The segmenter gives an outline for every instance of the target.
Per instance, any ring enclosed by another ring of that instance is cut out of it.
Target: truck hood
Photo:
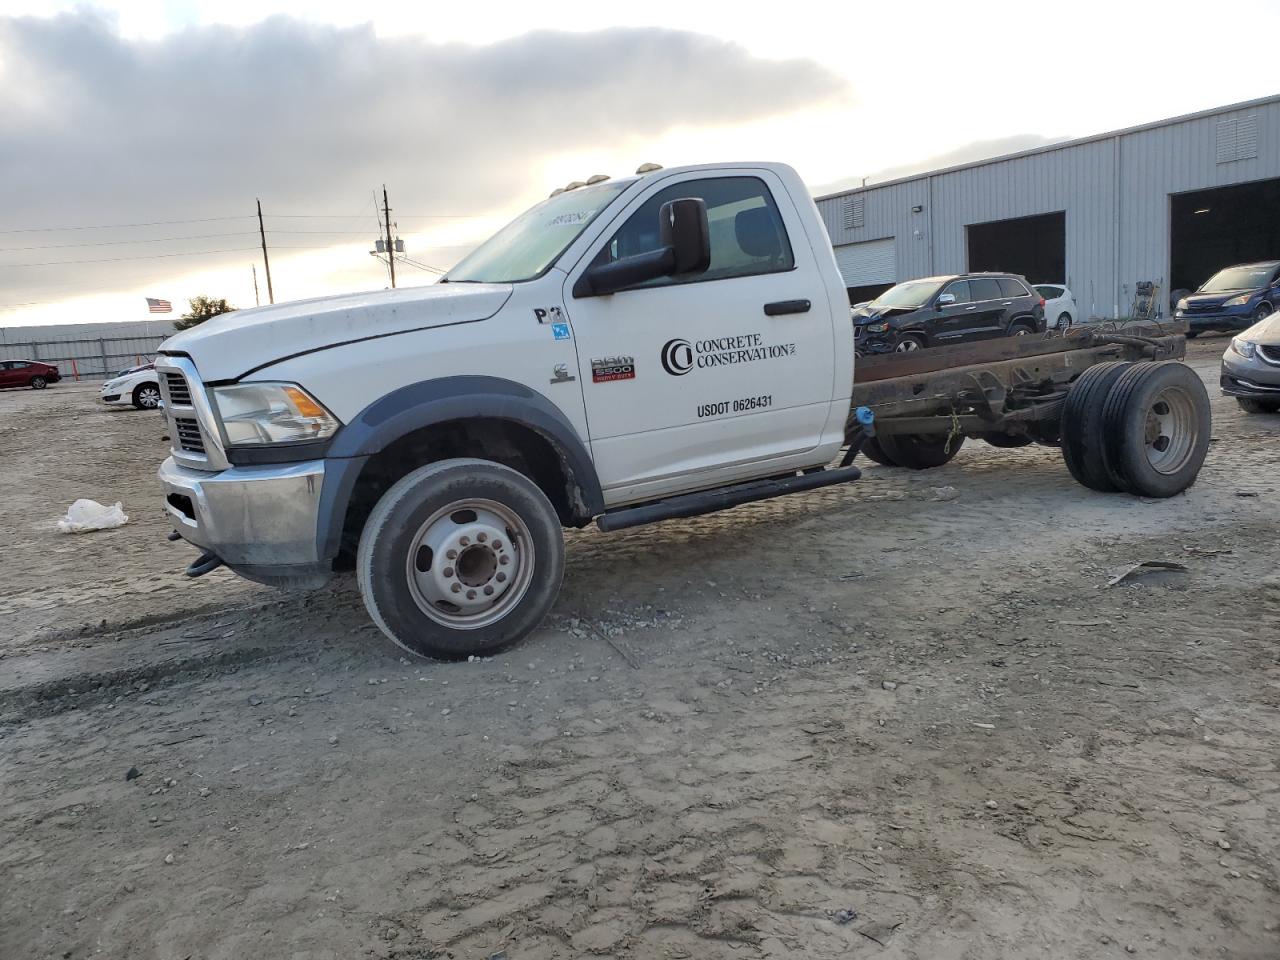
[[[160,354],[188,354],[206,382],[231,381],[274,361],[361,340],[464,322],[488,319],[497,313],[512,293],[512,285],[458,283],[333,296],[241,310],[215,317],[198,326],[176,334],[161,345]]]

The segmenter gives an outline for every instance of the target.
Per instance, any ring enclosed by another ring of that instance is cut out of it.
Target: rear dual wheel
[[[1114,362],[1092,366],[1073,384],[1064,406],[1061,425],[1063,457],[1071,474],[1083,485],[1102,492],[1124,491],[1138,496],[1165,498],[1184,491],[1194,483],[1207,453],[1211,429],[1209,398],[1201,380],[1191,369],[1176,361],[1134,363]]]

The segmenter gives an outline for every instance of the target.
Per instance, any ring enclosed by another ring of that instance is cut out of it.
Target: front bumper
[[[177,533],[187,541],[220,558],[228,567],[248,579],[275,585],[317,586],[328,579],[331,565],[320,555],[317,534],[320,500],[325,470],[323,461],[257,466],[235,466],[219,471],[196,470],[177,464],[171,456],[160,466],[159,477],[164,493],[165,509]]]
[[[1212,331],[1235,331],[1247,329],[1254,324],[1251,309],[1247,307],[1241,307],[1208,314],[1179,311],[1175,311],[1175,319],[1188,322],[1191,330],[1199,332]]]
[[[1224,395],[1280,400],[1280,365],[1269,363],[1258,356],[1248,360],[1229,351],[1223,360],[1221,372],[1221,385]]]

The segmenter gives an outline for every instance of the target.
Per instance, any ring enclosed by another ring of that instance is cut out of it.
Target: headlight
[[[340,425],[338,420],[304,390],[296,385],[283,383],[251,383],[213,388],[212,396],[227,442],[230,446],[297,442],[324,439],[332,435]]]
[[[881,323],[869,324],[866,326],[866,330],[871,333],[882,333],[887,332],[889,328],[888,323]]]
[[[1251,341],[1241,339],[1237,337],[1232,339],[1230,346],[1231,350],[1243,357],[1247,359],[1251,359],[1255,356],[1257,344]]]
[[[1178,311],[1185,311],[1188,306],[1188,302],[1186,298],[1183,298],[1178,301],[1175,309]]]
[[[1243,294],[1232,298],[1224,302],[1223,306],[1229,307],[1236,306],[1242,306],[1247,304],[1251,298],[1253,294]]]

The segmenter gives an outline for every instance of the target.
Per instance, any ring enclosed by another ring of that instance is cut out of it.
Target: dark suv
[[[856,350],[859,355],[912,351],[916,349],[997,337],[1045,332],[1044,301],[1022,276],[994,273],[972,273],[919,279],[897,284],[870,303],[853,310]]]
[[[1205,331],[1237,331],[1246,329],[1268,317],[1280,306],[1280,261],[1266,261],[1228,267],[1218,272],[1193,293],[1180,300],[1176,306],[1176,319],[1189,321],[1191,338]]]

